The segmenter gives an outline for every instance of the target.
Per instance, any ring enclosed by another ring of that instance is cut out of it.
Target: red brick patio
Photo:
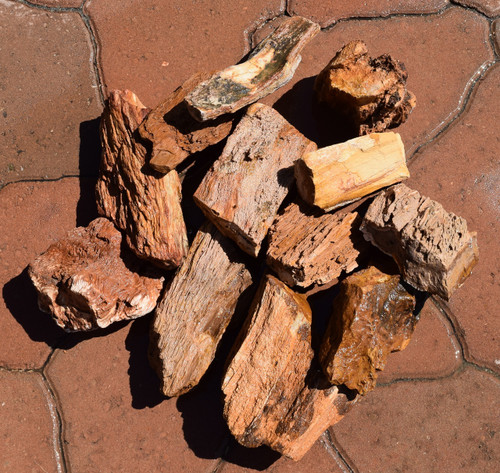
[[[255,0],[249,3],[242,0],[0,0],[0,218],[3,226],[0,235],[0,334],[0,472],[90,473],[115,472],[350,472],[495,473],[500,471],[500,263],[498,237],[500,230],[500,0],[397,0]],[[412,175],[409,185],[441,203],[448,210],[466,218],[470,229],[478,232],[480,260],[471,277],[448,303],[434,297],[427,300],[408,350],[391,355],[376,389],[363,398],[340,423],[328,430],[303,459],[295,464],[265,448],[251,450],[239,446],[231,437],[221,415],[220,380],[224,359],[219,356],[197,389],[177,399],[163,399],[158,390],[158,382],[147,361],[149,316],[87,335],[66,334],[37,309],[36,296],[25,269],[32,259],[76,225],[85,225],[96,215],[93,192],[99,157],[98,120],[108,89],[127,88],[135,91],[147,106],[155,105],[194,71],[219,69],[236,62],[285,15],[302,15],[321,23],[322,31],[302,52],[302,61],[291,83],[265,99],[311,139],[317,138],[311,126],[312,79],[343,44],[354,39],[366,40],[371,56],[388,53],[405,63],[409,75],[408,88],[416,94],[418,103],[407,123],[400,127]]]

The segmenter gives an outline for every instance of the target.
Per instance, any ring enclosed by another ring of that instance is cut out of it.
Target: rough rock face
[[[446,299],[450,298],[454,290],[460,286],[470,274],[478,259],[478,246],[475,232],[469,232],[464,219],[446,211],[440,204],[403,185],[399,184],[386,190],[376,197],[368,209],[361,226],[365,238],[387,254],[394,258],[400,269],[404,280],[417,289],[439,295]]]
[[[357,260],[360,254],[360,250],[368,246],[358,229],[361,219],[357,212],[325,214],[303,210],[298,204],[292,203],[277,219],[271,228],[269,234],[269,246],[266,259],[268,264],[278,275],[281,280],[291,286],[307,287],[315,284],[322,285],[330,283],[339,277],[343,272],[350,273],[358,266]]]
[[[122,236],[110,221],[104,218],[98,218],[90,223],[88,227],[79,227],[69,232],[65,238],[53,244],[29,266],[29,275],[38,292],[40,309],[51,314],[58,325],[68,331],[89,330],[106,327],[116,321],[131,319],[147,314],[154,309],[163,285],[163,278],[143,276],[134,270],[134,263],[130,261],[124,262],[121,255]]]
[[[257,256],[262,242],[293,182],[293,164],[304,152],[316,149],[316,145],[301,134],[276,111],[270,107],[260,103],[251,105],[233,133],[228,139],[222,154],[203,180],[194,195],[195,202],[222,233],[233,239],[241,249],[253,256]]]
[[[139,130],[140,136],[149,142],[152,149],[149,164],[152,168],[159,172],[166,173],[173,169],[192,154],[204,150],[209,146],[217,143],[228,136],[232,128],[234,115],[226,115],[215,120],[200,123],[192,117],[183,101],[186,95],[190,92],[199,84],[210,77],[210,73],[199,73],[194,75],[167,97],[163,102],[150,112],[140,125]]]
[[[231,66],[215,74],[209,79],[203,82],[186,96],[186,103],[193,116],[200,121],[212,119],[226,113],[232,113],[268,95],[287,83],[292,77],[301,60],[300,52],[303,48],[320,30],[319,25],[299,16],[294,16],[283,21],[277,29],[257,46],[245,62]]]
[[[200,229],[191,246],[188,256],[174,278],[158,305],[151,330],[150,361],[161,380],[163,393],[168,396],[176,396],[188,391],[197,384],[212,362],[219,342],[234,313],[239,297],[252,284],[252,278],[233,243],[218,232],[212,225],[208,224]]]
[[[311,345],[311,310],[304,297],[295,293],[273,276],[268,275],[264,279],[256,295],[246,323],[233,350],[234,355],[227,369],[222,386],[224,397],[224,416],[233,435],[243,446],[254,447],[264,444],[296,460],[301,458],[328,426],[340,419],[348,407],[348,399],[339,393],[338,389],[327,384],[320,373],[310,370],[313,357]]]
[[[399,275],[386,275],[373,266],[347,277],[341,284],[340,291],[333,304],[333,312],[320,351],[320,360],[323,370],[330,382],[337,385],[344,384],[349,388],[357,390],[361,395],[375,388],[377,376],[376,370],[382,370],[385,366],[387,356],[390,352],[404,349],[410,341],[417,319],[413,314],[415,299],[399,283],[400,279]]]
[[[376,58],[370,58],[367,53],[367,48],[365,43],[361,41],[353,41],[343,47],[317,77],[314,86],[318,101],[323,102],[351,117],[358,126],[360,135],[375,132],[381,132],[387,129],[402,124],[407,118],[416,104],[416,97],[406,89],[407,72],[403,64],[386,54]]]
[[[185,225],[180,204],[181,196],[181,185],[176,172],[172,171],[163,176],[149,169],[145,164],[146,149],[138,138],[137,128],[149,110],[142,105],[137,97],[131,91],[111,91],[109,98],[102,116],[101,127],[101,137],[103,150],[99,177],[96,188],[96,196],[99,214],[112,220],[125,234],[126,243],[138,257],[146,259],[163,268],[171,269],[180,265],[187,252],[188,245]]]

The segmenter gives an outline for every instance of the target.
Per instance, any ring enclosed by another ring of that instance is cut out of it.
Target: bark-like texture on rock
[[[163,278],[144,276],[137,272],[137,264],[128,260],[126,265],[121,255],[122,235],[108,219],[98,218],[90,223],[88,227],[78,227],[69,232],[67,236],[52,245],[29,266],[29,275],[38,292],[40,310],[51,313],[56,323],[67,331],[79,331],[103,328],[117,321],[136,318],[152,311],[155,307],[163,285]]]
[[[479,257],[476,233],[468,231],[465,219],[448,212],[438,203],[399,183],[378,195],[369,207],[361,226],[365,238],[387,254],[392,256],[398,265],[405,281],[420,290],[436,294],[446,299],[450,298],[454,290],[460,286],[470,274]]]
[[[327,427],[340,418],[348,401],[340,396],[336,387],[329,389],[317,381],[316,374],[310,379],[307,375],[310,371],[313,354],[311,346],[311,310],[304,297],[295,293],[275,277],[268,275],[262,282],[256,295],[246,323],[239,337],[234,356],[226,371],[222,387],[224,395],[224,416],[233,435],[243,446],[254,447],[264,444],[296,460],[300,459]]]
[[[138,139],[137,128],[148,111],[133,93],[128,90],[111,92],[102,116],[101,127],[101,137],[103,150],[99,177],[96,188],[96,195],[99,214],[110,218],[125,234],[127,244],[138,257],[149,260],[163,268],[171,269],[180,265],[187,252],[188,246],[186,229],[180,204],[181,196],[181,186],[177,173],[172,171],[163,176],[146,168],[145,164],[146,148]]]
[[[278,28],[260,43],[249,56],[248,60],[240,64],[231,66],[217,73],[194,89],[185,99],[190,111],[196,119],[202,121],[214,118],[226,113],[232,113],[244,107],[273,92],[290,81],[301,59],[300,53],[303,48],[319,31],[320,26],[298,15],[283,21]]]
[[[344,384],[349,388],[364,394],[375,387],[377,376],[377,370],[382,370],[385,366],[387,356],[390,352],[404,349],[410,341],[417,319],[413,314],[416,299],[408,293],[400,283],[400,275],[387,275],[372,266],[349,276],[341,283],[340,291],[333,304],[333,312],[320,351],[320,359],[322,367],[330,382],[337,385]]]
[[[199,84],[210,77],[210,73],[197,73],[178,88],[159,105],[149,113],[139,127],[139,132],[142,137],[151,143],[151,156],[149,160],[149,165],[158,172],[166,173],[173,169],[193,153],[201,151],[209,146],[217,143],[227,137],[231,130],[234,117],[227,115],[216,120],[200,123],[192,117],[183,101],[186,95],[190,92]]]
[[[360,199],[365,196],[384,187],[401,181],[409,177],[409,172],[406,164],[404,148],[400,135],[392,132],[370,134],[355,138],[342,143],[319,149],[305,154],[295,165],[295,174],[300,195],[308,203],[329,211]]]
[[[303,153],[316,149],[316,145],[303,136],[276,111],[270,107],[262,104],[253,104],[249,109],[229,138],[221,156],[204,178],[194,195],[195,201],[209,219],[225,234],[231,238],[246,252],[253,256],[257,256],[262,242],[274,220],[281,204],[293,182],[293,164]]]
[[[196,386],[212,361],[219,342],[232,317],[239,297],[252,283],[251,275],[240,258],[236,247],[210,224],[204,226],[196,235],[186,259],[174,278],[170,286],[161,299],[156,310],[151,332],[150,361],[161,380],[163,393],[168,396],[177,396],[186,392]]]
[[[326,214],[304,210],[298,205],[294,203],[285,209],[284,213],[278,217],[269,232],[269,247],[267,253],[267,263],[278,275],[281,280],[291,286],[307,287],[313,284],[323,285],[334,281],[343,273],[351,273],[358,265],[357,260],[360,254],[360,250],[368,246],[359,230],[361,219],[357,212]]]
[[[398,126],[406,120],[416,104],[416,99],[413,93],[409,92],[406,87],[407,73],[403,63],[393,59],[389,55],[385,54],[377,58],[370,58],[367,53],[366,43],[360,41],[353,41],[343,47],[317,77],[314,86],[318,102],[325,102],[337,110],[341,111],[351,117],[359,128],[359,135],[375,132],[381,132],[389,128]]]

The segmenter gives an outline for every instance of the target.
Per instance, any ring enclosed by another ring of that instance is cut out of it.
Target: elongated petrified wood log
[[[151,340],[150,361],[160,377],[163,393],[168,396],[177,396],[186,392],[197,384],[213,360],[217,346],[234,312],[239,297],[252,282],[251,275],[241,260],[237,249],[211,225],[207,224],[197,233],[186,259],[174,278],[170,286],[161,299],[156,310],[151,331]]]
[[[313,354],[311,346],[311,310],[304,297],[295,293],[275,277],[267,275],[262,282],[256,295],[245,326],[240,334],[234,356],[226,371],[222,387],[224,395],[224,416],[233,435],[243,446],[254,447],[265,444],[285,455],[297,460],[303,456],[327,427],[339,420],[349,407],[349,400],[337,388],[328,386],[321,374],[311,369]]]
[[[293,182],[293,164],[304,152],[316,149],[316,145],[303,136],[276,111],[270,107],[262,104],[253,104],[249,109],[229,138],[221,156],[204,178],[194,195],[195,201],[210,220],[225,234],[231,238],[245,251],[255,257],[259,252],[261,244],[274,220],[281,204]]]
[[[185,99],[190,111],[196,119],[202,121],[214,118],[226,113],[234,112],[273,92],[288,82],[292,77],[301,59],[300,52],[303,48],[319,31],[320,26],[302,17],[295,16],[282,22],[277,29],[257,46],[246,61],[240,64],[231,66],[217,73],[194,89]]]
[[[398,182],[409,177],[409,172],[406,164],[404,147],[399,134],[391,132],[375,133],[355,138],[346,142],[313,151],[305,154],[295,165],[295,174],[300,195],[308,203],[329,211],[357,200],[371,193],[384,187]]]
[[[29,275],[38,292],[38,298],[40,309],[51,314],[58,325],[67,331],[79,331],[103,328],[117,321],[136,318],[152,311],[155,307],[163,285],[163,277],[150,277],[137,272],[139,266],[129,259],[126,264],[122,258],[121,248],[122,236],[110,221],[104,218],[98,218],[90,223],[88,227],[79,227],[69,232],[67,236],[52,245],[29,266]]]
[[[340,291],[333,304],[333,312],[320,351],[320,359],[323,370],[332,384],[345,384],[348,388],[357,390],[361,395],[375,388],[377,372],[385,367],[387,356],[390,352],[404,349],[410,341],[417,319],[413,314],[416,299],[400,285],[400,275],[388,275],[372,266],[349,276],[340,284]]]
[[[269,234],[269,247],[267,253],[267,263],[278,275],[281,280],[291,286],[297,285],[303,287],[307,287],[313,284],[325,285],[338,278],[343,272],[350,273],[358,266],[357,260],[361,249],[368,247],[359,230],[361,219],[357,212],[327,214],[303,209],[293,202],[277,219],[271,228]]]
[[[386,54],[376,58],[369,58],[366,45],[363,41],[353,41],[344,46],[316,78],[314,87],[318,101],[327,103],[335,109],[349,116],[359,128],[359,135],[375,132],[381,132],[387,129],[402,124],[407,118],[416,104],[416,99],[413,93],[409,92],[406,87],[407,73],[403,64]]]
[[[183,101],[187,94],[193,90],[197,85],[211,77],[211,73],[199,73],[194,75],[178,88],[159,105],[148,114],[139,127],[139,132],[142,138],[150,142],[152,149],[149,165],[158,172],[166,173],[173,169],[193,153],[201,151],[209,146],[217,143],[228,136],[231,130],[234,116],[226,115],[215,120],[200,123],[192,117]]]
[[[101,137],[103,150],[99,177],[96,188],[96,195],[99,214],[110,218],[125,234],[127,244],[138,257],[148,260],[164,268],[170,269],[179,266],[187,252],[188,245],[185,225],[180,204],[181,196],[181,185],[176,172],[172,171],[164,176],[149,170],[145,167],[146,148],[137,139],[137,128],[148,111],[131,91],[112,91],[103,112],[101,124]]]
[[[470,274],[478,259],[478,249],[476,232],[468,232],[466,220],[448,212],[438,203],[403,185],[400,184],[387,189],[374,199],[367,212],[361,226],[365,238],[381,250],[395,259],[405,280],[415,288],[438,295],[446,299],[450,298],[454,290],[460,286]]]

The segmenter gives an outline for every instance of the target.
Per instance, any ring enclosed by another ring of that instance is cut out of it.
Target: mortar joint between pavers
[[[10,0],[16,3],[22,4],[30,8],[48,11],[56,13],[66,13],[70,12],[74,13],[78,13],[82,10],[82,5],[79,7],[64,7],[48,6],[46,5],[33,3],[27,0]]]
[[[12,373],[20,373],[18,374],[27,373],[42,373],[42,367],[38,368],[12,368],[8,366],[6,366],[0,365],[0,371],[2,371]]]
[[[342,453],[340,448],[336,445],[336,438],[332,436],[329,429],[327,429],[320,438],[320,441],[326,450],[329,455],[333,458],[343,473],[358,473],[358,470],[353,461],[346,454]]]
[[[477,7],[470,5],[465,5],[461,3],[457,0],[449,0],[451,5],[462,9],[471,11],[478,14],[483,17],[489,20],[499,18],[500,16],[496,16],[492,17],[489,16],[483,12]]]
[[[500,381],[500,374],[489,368],[481,365],[475,362],[468,360],[464,360],[464,365],[465,367],[469,367],[478,371],[480,371],[494,377],[495,378]]]
[[[226,463],[222,458],[219,458],[214,468],[215,469],[208,470],[207,473],[219,473],[223,468]]]

